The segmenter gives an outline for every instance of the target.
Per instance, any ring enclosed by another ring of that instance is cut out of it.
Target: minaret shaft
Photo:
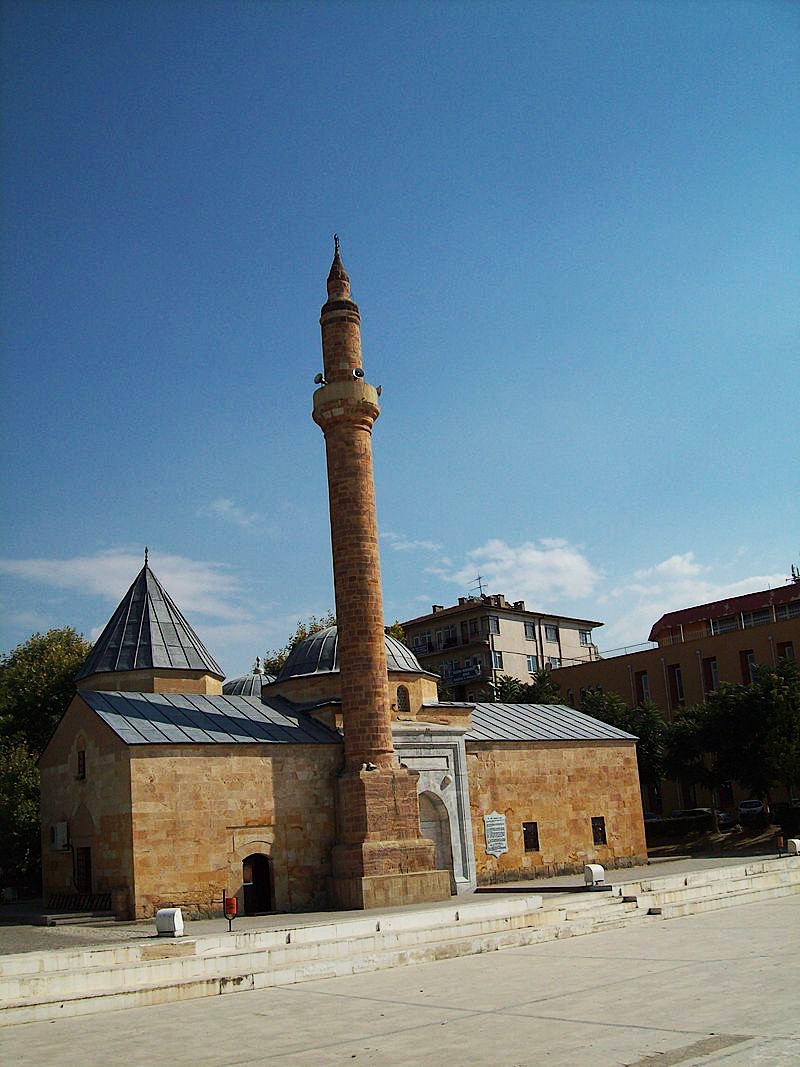
[[[313,417],[325,435],[339,654],[345,765],[337,784],[337,841],[332,854],[332,891],[335,902],[341,907],[365,907],[446,898],[450,891],[449,872],[435,869],[434,844],[420,835],[417,774],[397,764],[393,749],[371,441],[372,427],[379,414],[377,391],[364,380],[361,357],[360,314],[351,298],[349,280],[339,256],[338,242],[328,281],[328,300],[321,312],[324,382],[314,395]]]

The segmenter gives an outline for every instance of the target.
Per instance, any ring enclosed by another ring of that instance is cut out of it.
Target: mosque
[[[318,376],[312,415],[325,437],[337,626],[312,635],[295,647],[276,678],[254,673],[226,683],[221,668],[145,561],[78,674],[78,689],[40,760],[44,896],[52,906],[110,908],[118,918],[150,918],[159,907],[180,906],[189,914],[219,914],[225,896],[237,896],[240,913],[369,908],[433,900],[474,892],[477,886],[581,869],[588,862],[627,867],[647,858],[634,737],[565,706],[439,702],[436,677],[384,629],[371,442],[380,393],[365,381],[361,355],[359,307],[353,302],[337,239],[321,319],[324,372]]]

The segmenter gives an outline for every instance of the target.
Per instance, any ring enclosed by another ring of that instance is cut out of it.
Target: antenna
[[[475,580],[471,584],[471,588],[477,585],[478,589],[478,593],[481,598],[484,594],[483,580],[483,576],[479,574]]]

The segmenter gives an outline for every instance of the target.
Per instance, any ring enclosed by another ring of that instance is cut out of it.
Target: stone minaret
[[[327,282],[328,299],[321,312],[324,377],[314,396],[313,419],[325,433],[344,736],[345,766],[337,784],[337,843],[333,850],[332,895],[338,907],[359,908],[442,899],[450,895],[449,872],[434,870],[434,844],[421,836],[415,773],[399,766],[393,749],[384,628],[371,441],[372,427],[379,414],[377,390],[365,381],[362,367],[359,310],[352,297],[336,239],[335,254]]]

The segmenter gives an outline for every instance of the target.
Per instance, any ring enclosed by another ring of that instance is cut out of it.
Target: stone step
[[[199,958],[201,963],[209,965],[211,973],[180,977],[161,974],[161,980],[134,985],[137,974],[129,969],[119,977],[123,988],[107,988],[99,991],[76,990],[68,995],[44,997],[42,993],[8,1004],[0,1014],[0,1025],[10,1025],[56,1017],[76,1016],[105,1010],[167,1002],[243,990],[288,984],[371,971],[538,943],[561,936],[557,911],[548,922],[474,936],[462,936],[412,945],[389,945],[367,952],[350,951],[339,956],[309,957],[303,960],[271,959],[267,966],[263,954],[240,954],[236,957]],[[228,973],[220,974],[221,964]]]
[[[151,940],[143,944],[122,947],[121,953],[111,949],[69,953],[71,967],[59,966],[58,953],[37,954],[37,958],[5,957],[5,973],[0,979],[0,1004],[67,997],[73,992],[98,995],[130,986],[161,985],[167,979],[177,981],[207,977],[224,978],[241,971],[274,970],[287,966],[300,968],[329,960],[335,963],[342,958],[374,955],[382,951],[408,950],[436,942],[442,943],[490,935],[499,937],[505,932],[551,925],[564,919],[562,909],[542,911],[533,902],[542,898],[529,898],[525,909],[520,901],[514,901],[511,915],[501,911],[500,902],[459,910],[459,920],[442,921],[440,915],[434,928],[421,925],[418,915],[410,914],[378,919],[358,919],[319,926],[300,927],[289,931],[253,931],[230,938]]]
[[[0,958],[0,1025],[199,997],[363,972],[581,935],[652,920],[651,910],[664,918],[800,892],[800,859],[781,862],[769,861],[732,867],[705,872],[713,877],[675,875],[619,885],[613,893],[573,898],[549,898],[543,909],[541,896],[529,895],[513,900],[454,902],[447,908],[418,909],[386,915],[366,914],[344,916],[341,921],[174,940],[150,938],[144,942]]]

